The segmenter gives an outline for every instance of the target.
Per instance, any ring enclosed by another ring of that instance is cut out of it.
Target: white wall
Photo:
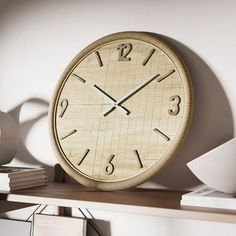
[[[143,0],[123,0],[116,1],[74,0],[0,0],[0,109],[10,113],[18,121],[21,135],[21,141],[19,149],[13,163],[38,166],[43,165],[47,168],[49,177],[53,176],[52,167],[56,161],[50,146],[47,128],[47,115],[48,105],[55,85],[61,73],[73,57],[84,47],[95,40],[108,34],[121,31],[148,31],[164,35],[173,43],[183,56],[190,70],[195,91],[195,109],[193,121],[188,138],[182,150],[166,169],[143,186],[148,187],[156,187],[186,189],[190,188],[199,183],[186,167],[186,163],[216,146],[226,141],[234,136],[236,111],[236,95],[235,91],[236,81],[235,77],[236,73],[236,29],[234,25],[236,18],[236,2],[228,0],[182,0],[176,1],[172,0]],[[132,227],[132,232],[126,235],[144,235],[145,230],[150,230],[150,235],[155,235],[153,225],[148,218],[143,218],[143,227],[136,229]],[[117,216],[117,221],[113,219],[111,226],[119,224],[120,229],[126,223]],[[176,224],[164,218],[165,223],[160,223],[163,227],[168,221],[169,227],[176,227]],[[230,227],[232,235],[236,233],[236,227]],[[183,235],[183,228],[174,235]],[[138,220],[138,216],[131,216],[130,220]],[[210,231],[206,223],[201,224]],[[193,223],[185,222],[190,228]],[[164,235],[173,235],[166,231]],[[219,229],[215,235],[220,235]],[[121,235],[118,231],[115,235]]]

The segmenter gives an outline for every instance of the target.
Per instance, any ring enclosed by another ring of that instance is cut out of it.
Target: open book
[[[225,209],[236,210],[236,194],[229,194],[225,193],[215,190],[214,189],[204,185],[192,192],[186,194],[182,194],[181,205],[186,206],[206,207],[211,208],[218,208]]]

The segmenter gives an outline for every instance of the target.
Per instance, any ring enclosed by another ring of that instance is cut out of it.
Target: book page
[[[71,217],[57,216],[39,214],[35,214],[33,219],[32,226],[32,236],[53,236],[51,235],[64,236],[66,235],[71,236],[85,236],[86,234],[86,220],[78,218]]]

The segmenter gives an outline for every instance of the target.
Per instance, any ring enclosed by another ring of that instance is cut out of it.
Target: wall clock
[[[189,127],[192,110],[192,95],[191,82],[187,70],[182,61],[169,44],[159,36],[150,33],[138,32],[122,32],[107,36],[96,41],[80,52],[72,61],[65,70],[58,83],[50,107],[50,135],[55,152],[60,164],[69,175],[84,185],[93,188],[103,190],[117,190],[131,187],[140,184],[155,174],[173,157],[181,146],[184,140]]]

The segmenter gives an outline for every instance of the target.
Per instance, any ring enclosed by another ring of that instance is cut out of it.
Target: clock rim
[[[65,69],[57,83],[49,106],[49,134],[52,147],[57,159],[62,167],[66,172],[69,175],[80,183],[90,188],[108,191],[120,190],[136,186],[146,181],[159,172],[177,153],[183,145],[184,142],[188,133],[192,117],[193,109],[193,91],[192,84],[189,72],[182,58],[169,42],[160,35],[152,33],[146,32],[126,31],[128,32],[119,32],[101,38],[90,44],[86,47],[74,57]],[[58,140],[56,132],[56,114],[57,108],[56,106],[59,95],[60,96],[63,86],[66,82],[69,76],[74,69],[86,56],[99,47],[117,40],[125,40],[123,39],[139,40],[153,45],[165,53],[170,59],[177,69],[182,83],[185,98],[184,111],[181,120],[180,127],[171,146],[171,150],[164,154],[164,160],[160,164],[158,161],[152,166],[137,175],[124,180],[118,180],[106,182],[104,181],[90,178],[83,174],[77,171],[73,165],[67,161],[61,152],[59,147],[61,146]]]

